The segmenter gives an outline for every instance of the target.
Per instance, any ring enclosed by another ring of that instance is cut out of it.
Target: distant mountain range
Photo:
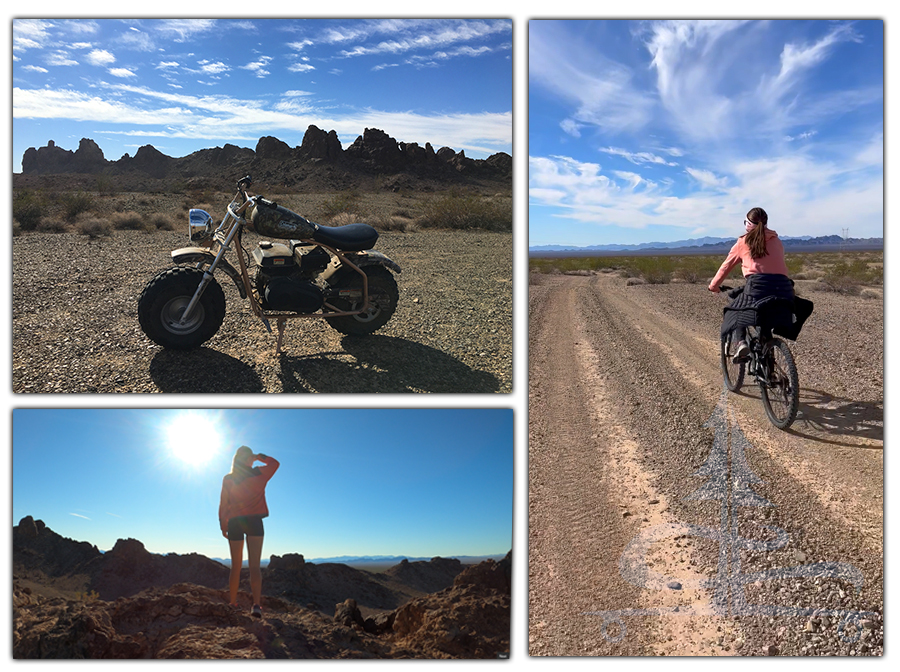
[[[306,563],[317,564],[336,563],[356,566],[367,565],[398,564],[405,560],[412,562],[428,562],[434,558],[429,557],[393,556],[382,555],[370,556],[356,556],[344,555],[334,557],[305,559]],[[474,556],[460,555],[450,556],[446,558],[459,560],[462,564],[475,564],[489,559],[498,560],[503,558],[505,554],[499,553],[494,555]],[[228,567],[231,563],[230,558],[210,558]],[[266,566],[269,559],[261,559],[261,566]]]
[[[656,242],[636,244],[612,244],[587,246],[551,245],[529,246],[529,253],[534,256],[562,253],[609,253],[628,252],[645,253],[653,251],[689,250],[695,252],[716,252],[722,249],[728,249],[734,244],[735,238],[703,237],[669,242]],[[786,248],[843,247],[857,249],[883,249],[883,238],[844,238],[836,235],[814,237],[810,236],[790,237],[780,237]]]

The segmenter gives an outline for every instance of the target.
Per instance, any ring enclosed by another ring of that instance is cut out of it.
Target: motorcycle
[[[221,270],[233,280],[242,299],[247,299],[253,313],[272,334],[270,320],[275,319],[277,329],[276,354],[281,354],[286,320],[302,318],[323,318],[340,333],[352,335],[371,334],[385,325],[393,315],[400,297],[394,274],[402,272],[398,264],[373,248],[379,233],[366,223],[333,227],[321,226],[269,199],[247,193],[252,181],[249,175],[237,181],[237,191],[217,229],[210,213],[196,207],[189,210],[189,237],[192,245],[171,252],[175,266],[162,271],[149,281],[138,299],[138,319],[143,332],[153,341],[168,349],[192,349],[209,340],[219,330],[225,315],[225,294],[213,274]],[[274,238],[284,242],[261,240],[249,254],[241,244],[244,227],[266,238]],[[224,257],[234,243],[237,254],[237,268]]]

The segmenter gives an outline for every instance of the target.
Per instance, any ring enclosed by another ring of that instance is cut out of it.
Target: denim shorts
[[[264,536],[263,517],[260,515],[252,515],[248,516],[240,516],[229,519],[227,531],[229,541],[243,541],[245,533],[248,536]]]

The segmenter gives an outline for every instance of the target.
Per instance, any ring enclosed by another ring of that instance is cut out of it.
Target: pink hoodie
[[[219,511],[220,526],[223,532],[227,531],[228,521],[232,517],[255,515],[268,516],[268,510],[265,495],[265,489],[266,485],[280,465],[274,457],[259,455],[258,459],[266,465],[259,468],[259,475],[248,477],[238,483],[233,480],[231,474],[227,474],[223,479]]]
[[[745,241],[745,236],[741,236],[734,245],[710,284],[708,288],[713,289],[718,287],[724,279],[739,262],[742,266],[742,272],[744,277],[754,274],[774,274],[789,275],[784,258],[784,247],[774,230],[766,229],[766,255],[757,259],[752,259],[749,247]]]

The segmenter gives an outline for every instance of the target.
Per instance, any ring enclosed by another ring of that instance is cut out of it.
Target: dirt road
[[[790,432],[779,431],[768,423],[757,390],[747,384],[740,395],[724,394],[716,339],[724,300],[699,285],[651,285],[628,287],[620,276],[537,276],[530,287],[529,406],[529,650],[532,655],[878,655],[882,652],[883,560],[883,308],[880,302],[798,290],[816,303],[816,311],[793,348],[800,373],[801,413]],[[724,412],[731,415],[730,430],[743,432],[742,456],[734,439],[722,473],[714,451]],[[863,611],[859,625],[838,631],[842,616]],[[733,495],[714,496],[716,475]],[[857,593],[849,578],[863,580]],[[608,612],[645,609],[644,614]],[[744,539],[729,546],[724,539]]]

